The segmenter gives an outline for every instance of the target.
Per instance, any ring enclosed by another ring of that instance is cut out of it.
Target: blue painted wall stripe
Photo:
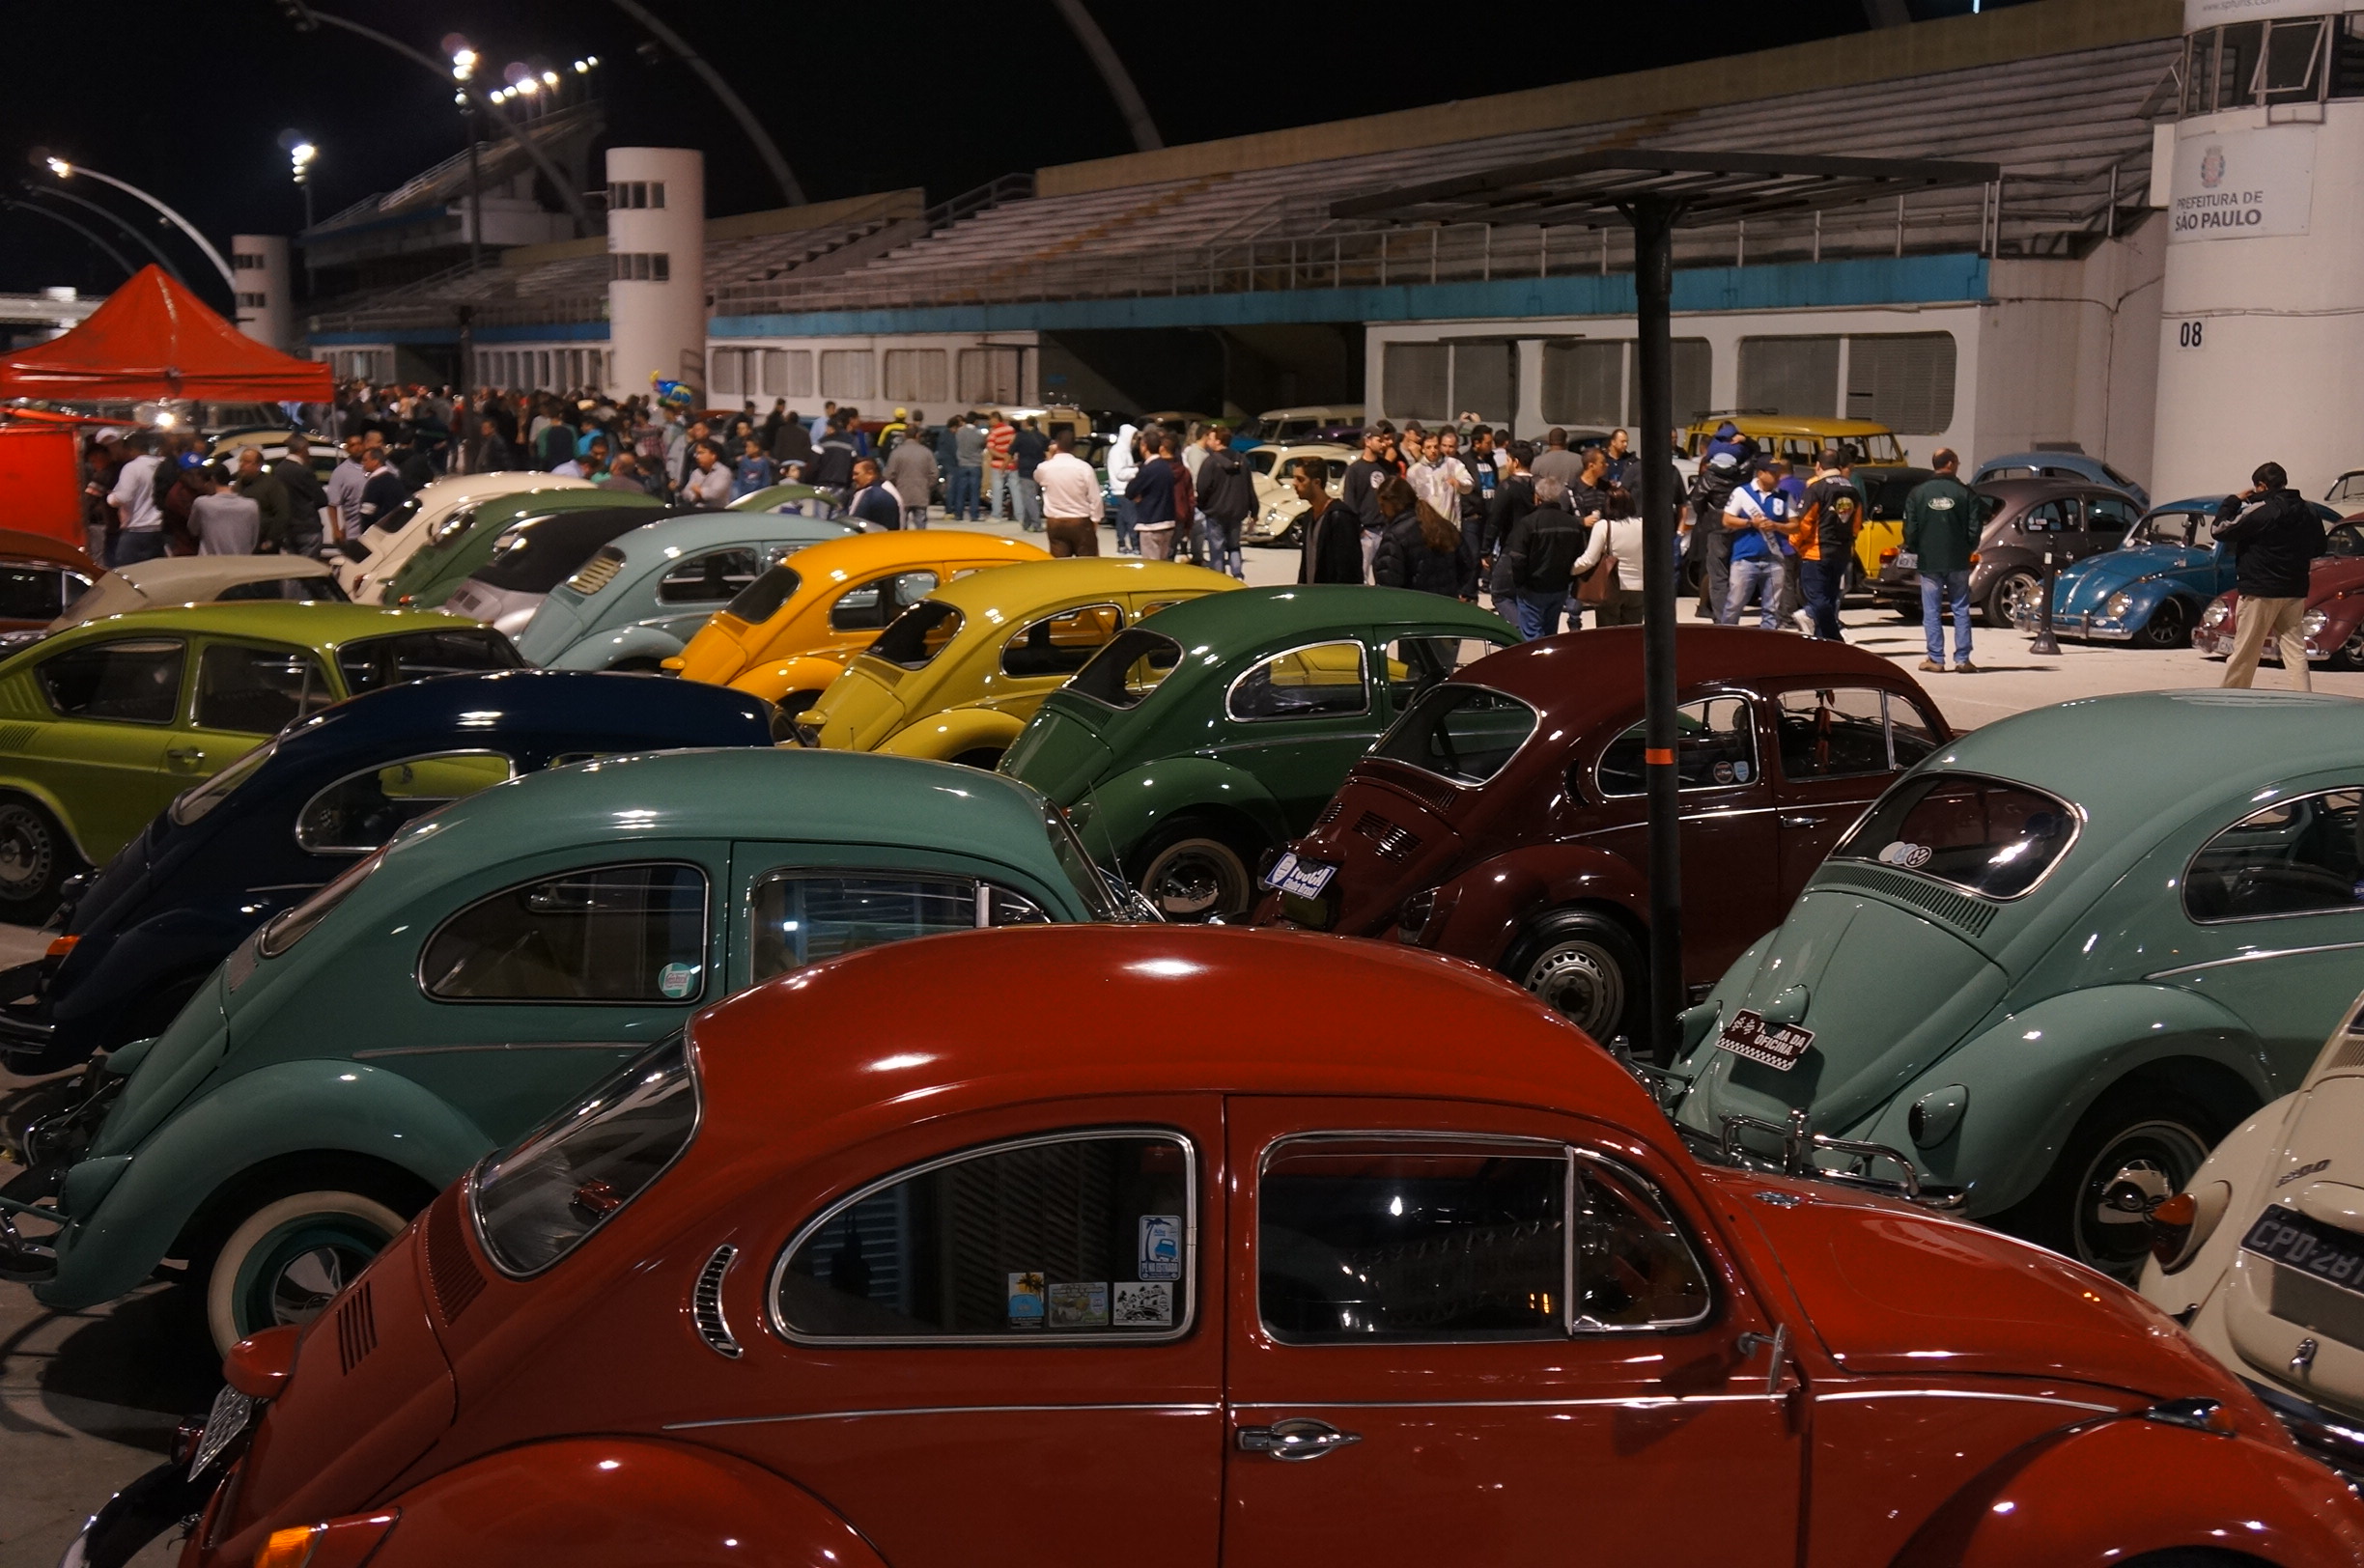
[[[604,321],[537,324],[477,327],[474,338],[480,347],[521,343],[605,342],[609,338],[609,323]],[[315,348],[358,345],[452,345],[460,341],[457,326],[368,332],[315,332],[306,339]]]

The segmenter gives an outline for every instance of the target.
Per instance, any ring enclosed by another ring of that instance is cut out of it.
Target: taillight
[[[2172,1268],[2181,1256],[2190,1236],[2198,1210],[2197,1200],[2189,1191],[2178,1193],[2163,1200],[2150,1211],[2151,1251],[2162,1268]]]
[[[63,959],[72,951],[80,939],[78,935],[62,935],[53,938],[47,945],[44,951],[44,957],[51,959]]]
[[[1889,547],[1881,550],[1878,558],[1882,564],[1890,563],[1901,552],[1896,547]]]
[[[400,1510],[389,1508],[382,1512],[273,1530],[252,1557],[254,1568],[358,1568],[399,1520]]]

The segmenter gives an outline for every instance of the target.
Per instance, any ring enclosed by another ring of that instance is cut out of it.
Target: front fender
[[[1479,863],[1446,884],[1439,901],[1445,914],[1431,946],[1489,967],[1497,966],[1522,928],[1542,912],[1567,905],[1593,904],[1620,909],[1635,914],[1646,908],[1646,888],[1641,877],[1627,860],[1574,842],[1530,846]]]
[[[2210,1555],[2236,1549],[2243,1559],[2289,1565],[2351,1564],[2364,1560],[2364,1508],[2334,1474],[2284,1443],[2247,1435],[2226,1436],[2144,1418],[2117,1418],[2061,1430],[2009,1454],[1956,1495],[1924,1524],[1896,1560],[1899,1568],[2019,1568],[2034,1562],[2052,1568],[2110,1568],[2152,1553],[2199,1548]]]
[[[646,659],[659,662],[681,654],[685,646],[677,636],[660,629],[641,626],[631,626],[583,636],[564,650],[546,666],[554,669],[602,671],[628,659]]]
[[[2248,1085],[2261,1103],[2274,1094],[2263,1047],[2237,1018],[2211,1000],[2171,987],[2125,983],[2070,991],[2006,1017],[1931,1065],[1877,1111],[1866,1129],[1850,1134],[1912,1152],[1935,1181],[1967,1189],[1969,1214],[1997,1214],[2028,1196],[2048,1171],[2080,1117],[2103,1092],[2148,1063],[2195,1058],[2227,1069]],[[1954,1084],[1968,1089],[1968,1103],[1956,1131],[1932,1149],[1916,1149],[1908,1130],[1909,1108],[1925,1094]]]
[[[92,964],[77,966],[70,957],[53,981],[49,997],[50,1017],[62,1040],[70,1033],[77,1044],[76,1060],[93,1049],[124,1043],[120,1033],[125,1019],[166,982],[192,974],[201,979],[218,966],[260,922],[262,915],[248,915],[215,907],[183,907],[166,910],[118,933]],[[265,908],[268,913],[285,905],[275,900]]]
[[[1119,865],[1155,829],[1180,814],[1210,809],[1226,812],[1253,824],[1268,848],[1284,844],[1290,836],[1280,806],[1259,779],[1241,769],[1211,758],[1187,754],[1168,757],[1117,774],[1091,788],[1092,811],[1084,830],[1087,849],[1101,864]]]
[[[731,688],[776,703],[794,691],[825,691],[846,669],[842,662],[816,654],[765,663],[743,673],[727,684]]]
[[[879,753],[946,761],[981,747],[1003,752],[1015,742],[1024,725],[1024,719],[994,710],[972,706],[943,711],[904,727],[874,747]]]
[[[443,1100],[396,1073],[343,1057],[282,1062],[239,1076],[173,1113],[128,1158],[128,1163],[90,1213],[74,1215],[59,1238],[57,1274],[36,1289],[44,1303],[70,1310],[119,1297],[148,1276],[207,1200],[243,1171],[271,1159],[316,1151],[365,1156],[408,1171],[436,1190],[446,1187],[492,1146],[491,1138]]]

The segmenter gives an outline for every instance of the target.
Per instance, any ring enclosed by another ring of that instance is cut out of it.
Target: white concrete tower
[[[233,235],[232,239],[232,271],[236,286],[236,322],[241,332],[284,352],[292,349],[294,310],[288,238],[278,236]]]
[[[611,261],[609,323],[614,393],[647,395],[652,377],[688,382],[705,396],[707,322],[703,269],[703,154],[697,150],[618,147],[605,153],[608,192],[607,245]]]
[[[2364,399],[2364,33],[2322,0],[2185,0],[2185,93],[2171,143],[2163,126],[2156,147],[2172,148],[2152,496],[2163,500],[2246,488],[2258,462],[2278,461],[2301,493],[2318,498],[2344,469],[2364,465],[2364,432],[2355,415]]]

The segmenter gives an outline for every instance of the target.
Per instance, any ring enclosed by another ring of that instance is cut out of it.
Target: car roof
[[[1351,459],[1359,455],[1358,450],[1334,441],[1314,441],[1294,440],[1276,442],[1259,442],[1249,451],[1270,451],[1291,458],[1305,457],[1340,458]]]
[[[1095,557],[1032,562],[983,573],[940,587],[926,597],[959,609],[970,622],[999,628],[1047,604],[1071,602],[1096,594],[1116,594],[1166,589],[1207,591],[1239,590],[1238,582],[1224,574],[1181,563]]]
[[[325,563],[304,556],[292,554],[165,556],[115,569],[114,573],[153,601],[181,602],[208,597],[222,588],[249,582],[299,577],[325,577],[334,574]]]
[[[690,1025],[705,1108],[700,1142],[727,1140],[770,1163],[797,1161],[910,1124],[918,1102],[937,1117],[1040,1099],[1177,1092],[1427,1097],[1527,1105],[1600,1118],[1665,1148],[1674,1140],[1638,1083],[1561,1015],[1478,966],[1397,944],[1302,933],[1145,924],[1032,926],[894,942],[812,966],[744,993],[701,1013]],[[1125,1020],[1118,1038],[1077,1026],[1085,1018]],[[892,1029],[879,1030],[881,996],[894,997]],[[1451,1050],[1449,1043],[1481,1038],[1483,1050]],[[800,1043],[790,1057],[778,1050],[783,1037]]]
[[[838,520],[767,512],[733,512],[725,510],[691,512],[656,518],[610,540],[608,547],[621,551],[628,565],[637,566],[719,545],[762,540],[825,542],[849,537],[848,525]]]
[[[465,475],[450,475],[436,479],[413,492],[424,512],[464,500],[539,490],[584,489],[593,488],[587,481],[535,470],[498,470]]]
[[[87,571],[99,570],[83,549],[47,535],[25,530],[0,528],[0,558],[30,559],[69,566]]]
[[[1500,650],[1462,668],[1450,679],[1454,684],[1481,686],[1515,696],[1534,707],[1549,725],[1572,726],[1578,738],[1589,725],[1631,711],[1643,686],[1644,633],[1640,627],[1619,627],[1562,633]],[[1688,689],[1712,683],[1806,678],[1866,683],[1891,687],[1914,684],[1889,660],[1846,643],[1766,632],[1759,629],[1682,625],[1675,631],[1677,689]]]
[[[798,551],[794,566],[802,585],[789,602],[802,606],[811,595],[901,567],[915,567],[940,560],[1002,560],[1014,563],[1048,562],[1050,558],[1040,546],[976,530],[935,528],[924,530],[893,530],[828,539]]]
[[[70,628],[33,646],[47,655],[70,639],[131,632],[189,632],[262,636],[320,648],[333,647],[360,638],[408,630],[483,629],[473,620],[438,611],[383,607],[332,602],[241,601],[143,609],[106,617]]]
[[[1391,587],[1345,584],[1245,587],[1188,601],[1161,610],[1140,625],[1177,640],[1188,651],[1206,647],[1216,656],[1210,666],[1250,646],[1270,647],[1288,639],[1348,632],[1362,628],[1419,623],[1464,626],[1474,634],[1507,630],[1507,623],[1491,611],[1433,593]]]
[[[1686,433],[1704,432],[1711,434],[1722,423],[1731,423],[1744,434],[1810,434],[1841,437],[1860,435],[1895,434],[1893,429],[1879,422],[1828,417],[1725,413],[1708,415],[1686,426]]]
[[[2004,502],[2007,508],[2027,506],[2065,496],[2083,496],[2095,491],[2125,499],[2125,492],[2105,481],[2084,478],[2062,479],[2050,478],[2011,478],[1977,481],[1971,488],[1979,493],[1992,495]]]

